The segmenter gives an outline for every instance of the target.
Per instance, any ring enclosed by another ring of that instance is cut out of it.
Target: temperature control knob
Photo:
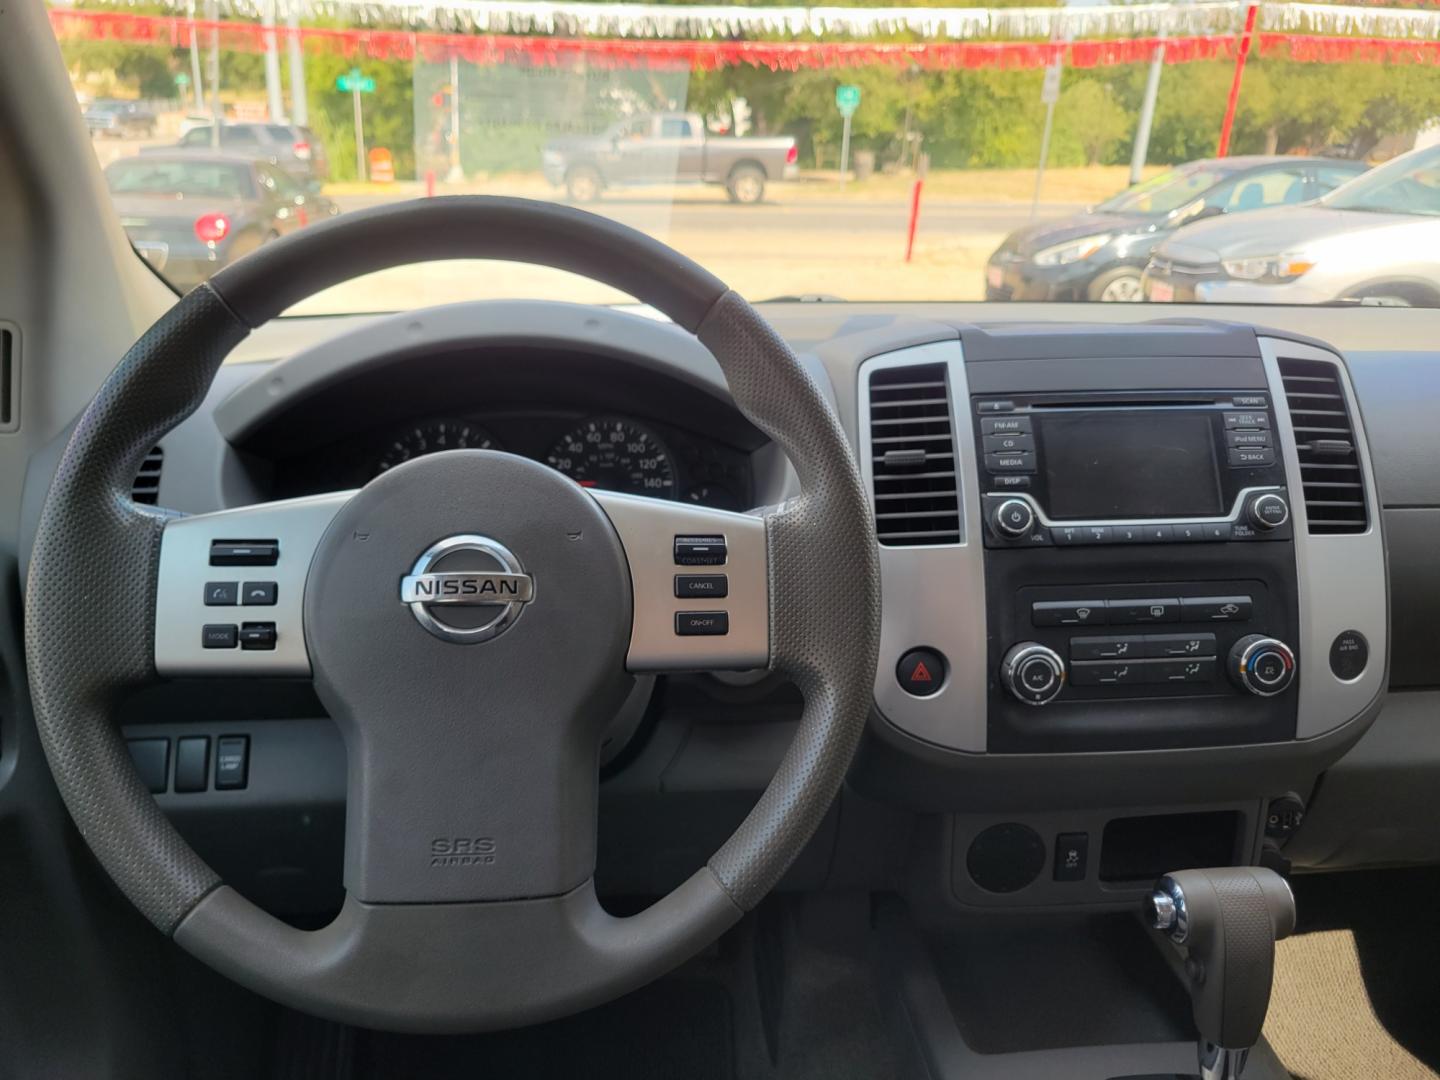
[[[1001,676],[1006,689],[1020,701],[1033,705],[1044,705],[1054,699],[1062,689],[1066,676],[1065,661],[1053,650],[1036,642],[1025,642],[1014,645],[1007,653],[1002,664]]]
[[[1228,662],[1230,678],[1241,688],[1256,695],[1268,697],[1280,694],[1293,683],[1296,672],[1296,661],[1292,650],[1284,642],[1262,635],[1256,634],[1246,636],[1237,641],[1230,651]]]
[[[1029,532],[1035,522],[1035,514],[1029,503],[1023,499],[1005,499],[995,510],[991,519],[994,529],[1003,536],[1012,537],[1022,536]]]
[[[1260,530],[1267,531],[1275,529],[1285,524],[1289,520],[1290,512],[1287,501],[1280,495],[1272,493],[1264,493],[1253,498],[1248,504],[1247,515],[1251,524]]]

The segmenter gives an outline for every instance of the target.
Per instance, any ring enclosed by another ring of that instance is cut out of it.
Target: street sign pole
[[[367,179],[365,149],[363,131],[363,118],[361,98],[361,83],[356,72],[351,84],[353,107],[355,143],[356,152],[357,178],[362,182]]]
[[[1163,32],[1152,58],[1137,128],[1130,170],[1130,184],[1135,185],[1141,181],[1146,161],[1164,60],[1165,45]]]
[[[840,159],[840,186],[843,191],[847,181],[852,118],[860,103],[861,97],[860,87],[856,85],[842,85],[837,87],[835,97],[836,105],[842,116],[842,139]]]
[[[459,67],[457,54],[452,52],[450,58],[450,85],[451,89],[450,102],[451,107],[450,124],[450,164],[447,180],[452,183],[458,183],[464,180],[460,149],[461,131]]]
[[[1054,113],[1060,95],[1061,62],[1058,56],[1046,70],[1042,87],[1042,100],[1045,104],[1046,108],[1035,187],[1030,212],[1030,220],[1034,220],[1037,212],[1046,168],[1053,127]]]

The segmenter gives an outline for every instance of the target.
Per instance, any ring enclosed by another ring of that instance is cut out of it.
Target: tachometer
[[[670,455],[653,431],[631,420],[614,417],[594,417],[584,421],[555,444],[545,459],[549,465],[587,487],[671,499],[676,497],[675,469]]]
[[[416,457],[447,450],[460,449],[498,449],[495,439],[483,428],[467,421],[450,419],[424,421],[395,433],[373,467],[377,475]]]

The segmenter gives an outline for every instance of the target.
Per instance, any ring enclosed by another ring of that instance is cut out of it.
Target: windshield
[[[1410,214],[1440,216],[1440,146],[1429,151],[1398,160],[1342,187],[1326,198],[1325,204],[1335,209]]]
[[[223,198],[236,189],[213,159],[226,154],[249,171],[254,207],[219,231],[202,218],[221,209],[195,205],[198,227],[149,263],[180,291],[189,289],[254,248],[339,215],[400,200],[455,194],[507,195],[573,205],[641,230],[696,260],[747,297],[880,301],[1321,303],[1383,291],[1383,299],[1440,304],[1440,240],[1355,237],[1366,264],[1288,260],[1278,276],[1264,259],[1180,273],[1155,251],[1259,213],[1288,216],[1330,236],[1337,227],[1316,216],[1341,208],[1437,215],[1434,157],[1404,158],[1440,143],[1440,69],[1415,40],[1415,13],[1368,7],[1364,27],[1324,4],[1295,4],[1284,22],[1263,4],[1248,40],[1236,5],[1180,3],[956,7],[840,5],[821,8],[512,0],[296,0],[275,6],[235,0],[78,0],[49,9],[99,165],[140,162],[107,174],[115,199],[137,193]],[[630,298],[558,271],[468,261],[397,268],[338,286],[298,307],[300,313],[387,311],[480,298],[538,298],[621,304]],[[121,224],[145,252],[157,242],[145,218],[116,205]],[[1095,211],[1150,220],[1120,229],[1095,223]],[[191,170],[172,160],[184,154],[212,160]],[[1380,227],[1351,214],[1347,230]]]
[[[1181,207],[1213,188],[1227,173],[1217,169],[1195,169],[1183,171],[1169,171],[1139,184],[1127,191],[1098,205],[1097,210],[1109,213],[1129,213],[1149,215],[1163,215]]]

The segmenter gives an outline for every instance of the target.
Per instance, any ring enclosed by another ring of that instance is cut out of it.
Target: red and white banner
[[[786,70],[885,66],[927,69],[1034,69],[1048,66],[1058,58],[1068,67],[1089,68],[1148,62],[1163,39],[1154,36],[1061,43],[1007,41],[892,43],[683,41],[427,33],[390,30],[264,27],[251,22],[192,20],[181,17],[56,8],[49,13],[58,36],[69,39],[112,40],[172,47],[187,47],[193,34],[204,43],[217,31],[223,50],[263,52],[269,36],[278,43],[297,33],[307,51],[329,51],[352,59],[441,61],[453,56],[477,65],[519,64],[552,67],[584,62],[593,67],[710,69],[740,65]],[[1335,63],[1351,61],[1440,64],[1440,42],[1267,32],[1257,35],[1256,47],[1260,56],[1285,56],[1301,62]],[[1235,57],[1238,38],[1232,34],[1163,38],[1166,64]]]

